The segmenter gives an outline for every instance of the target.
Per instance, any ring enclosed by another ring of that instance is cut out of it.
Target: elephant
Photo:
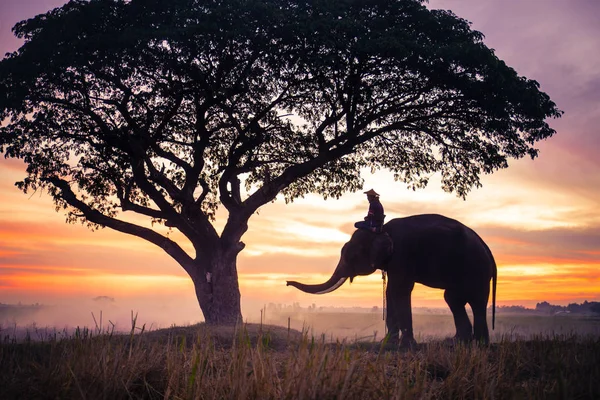
[[[444,298],[453,315],[456,331],[455,339],[466,343],[473,339],[485,344],[489,344],[489,332],[486,318],[491,279],[493,280],[492,291],[492,329],[495,324],[495,314],[497,267],[490,249],[477,233],[458,221],[438,214],[424,214],[392,219],[383,226],[383,233],[378,234],[359,229],[352,234],[350,241],[343,246],[338,264],[330,279],[322,284],[309,285],[287,280],[287,286],[292,286],[307,293],[324,294],[337,290],[349,277],[351,282],[355,276],[372,274],[377,268],[387,272],[388,282],[386,293],[387,308],[386,323],[388,330],[388,340],[397,343],[402,347],[409,347],[416,344],[413,333],[411,303],[411,293],[416,283],[445,290]],[[465,308],[468,302],[473,312],[473,326],[470,321]]]

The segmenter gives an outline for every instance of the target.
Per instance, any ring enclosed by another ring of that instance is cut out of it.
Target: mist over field
[[[134,318],[137,314],[136,326],[146,325],[146,329],[156,329],[168,327],[175,325],[186,325],[198,323],[203,319],[197,303],[189,301],[178,301],[162,298],[131,299],[123,300],[106,298],[96,299],[92,298],[71,300],[67,302],[58,300],[51,303],[36,306],[24,304],[20,307],[14,307],[8,310],[4,307],[0,316],[0,324],[5,328],[35,326],[39,328],[48,328],[60,330],[65,328],[84,327],[93,328],[101,323],[104,329],[112,329],[114,324],[114,331],[130,331],[132,323],[132,311]]]
[[[188,326],[203,322],[202,314],[192,295],[182,296],[190,299],[158,297],[152,298],[118,299],[107,296],[99,296],[82,299],[75,299],[65,303],[41,304],[0,304],[0,338],[22,340],[27,337],[37,341],[56,333],[71,334],[77,327],[99,332],[130,332],[134,323],[136,334],[176,326]],[[317,303],[309,304],[264,301],[254,299],[244,304],[244,322],[288,328],[328,342],[343,341],[380,341],[386,333],[381,304],[370,307],[343,307],[321,306]],[[540,336],[569,335],[600,337],[600,315],[590,312],[576,312],[564,311],[565,307],[548,305],[547,309],[532,309],[519,306],[501,306],[496,308],[496,330],[491,330],[491,309],[488,309],[488,321],[492,341],[528,339]],[[454,321],[448,308],[413,307],[413,320],[415,336],[420,343],[441,340],[455,334]],[[472,312],[467,306],[467,311],[472,322]]]
[[[132,314],[137,317],[136,326],[140,327],[144,325],[146,330],[196,324],[204,321],[201,311],[192,291],[179,294],[177,297],[160,295],[131,298],[119,298],[108,296],[99,296],[83,298],[50,299],[46,302],[33,303],[24,301],[7,304],[0,304],[0,327],[5,331],[15,327],[23,328],[30,327],[45,328],[61,330],[65,328],[85,327],[94,328],[102,322],[103,329],[110,329],[114,326],[115,331],[129,332],[132,324]],[[246,299],[242,298],[244,322],[260,322],[261,316],[261,311],[269,301],[256,299]]]

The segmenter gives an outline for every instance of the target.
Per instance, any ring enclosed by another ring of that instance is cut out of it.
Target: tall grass
[[[111,331],[80,329],[68,336],[56,335],[39,340],[14,341],[6,336],[0,344],[0,398],[44,399],[48,398],[115,399],[345,399],[409,399],[413,398],[466,399],[542,398],[585,399],[600,399],[600,338],[591,336],[563,335],[540,336],[527,340],[504,339],[488,347],[472,345],[450,345],[439,342],[426,343],[411,351],[405,351],[377,342],[326,342],[324,336],[316,337],[279,327],[256,325],[215,329],[202,325],[174,328],[148,332],[135,326],[134,319],[130,334],[116,334]]]

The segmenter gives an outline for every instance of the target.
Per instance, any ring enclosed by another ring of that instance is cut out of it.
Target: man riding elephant
[[[318,284],[305,284],[295,281],[287,281],[287,285],[312,294],[327,294],[342,286],[348,278],[351,282],[357,276],[369,275],[379,269],[387,273],[388,283],[386,291],[386,322],[389,342],[398,342],[401,347],[411,347],[415,342],[412,320],[411,295],[416,283],[444,290],[444,298],[453,315],[456,329],[455,339],[465,342],[474,340],[485,344],[489,343],[489,332],[487,322],[487,305],[490,293],[490,280],[492,280],[492,329],[495,323],[495,313],[497,270],[496,263],[489,247],[475,231],[456,220],[437,214],[422,214],[393,219],[384,225],[379,235],[365,229],[357,229],[346,244],[342,247],[339,261],[331,276],[326,282]],[[465,307],[468,303],[472,307],[473,323],[471,323]]]
[[[356,222],[354,225],[357,229],[361,229],[376,233],[380,233],[382,230],[382,228],[385,217],[383,206],[379,200],[379,194],[372,189],[368,190],[370,191],[364,192],[367,196],[369,203],[369,207],[367,216],[365,217],[363,221]]]

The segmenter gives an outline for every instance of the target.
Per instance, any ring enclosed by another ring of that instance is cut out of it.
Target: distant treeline
[[[0,308],[39,308],[44,307],[44,306],[38,303],[32,304],[23,304],[20,302],[16,303],[18,304],[10,304],[0,303]]]
[[[535,309],[528,308],[521,306],[497,306],[497,312],[504,313],[517,313],[540,314],[552,315],[559,314],[600,314],[600,302],[591,302],[585,301],[581,304],[577,303],[572,303],[566,306],[554,305],[546,301],[537,303]]]
[[[37,303],[33,304],[23,304],[19,302],[18,304],[8,304],[0,303],[0,323],[10,321],[11,319],[27,317],[31,316],[43,309],[45,306]]]
[[[585,301],[581,304],[577,303],[572,303],[566,306],[553,305],[545,301],[537,304],[536,305],[535,311],[546,313],[549,314],[564,313],[587,314],[591,313],[600,314],[600,302],[591,302]]]

